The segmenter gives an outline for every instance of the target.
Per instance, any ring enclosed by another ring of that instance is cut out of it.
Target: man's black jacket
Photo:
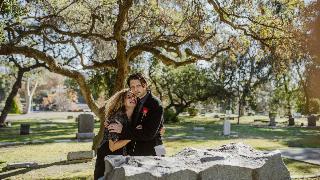
[[[160,133],[159,134],[160,129],[163,125],[163,108],[159,99],[154,96],[149,92],[146,96],[147,98],[142,106],[139,109],[139,103],[136,107],[133,114],[132,119],[131,125],[123,129],[121,135],[121,139],[128,139],[132,140],[128,146],[129,155],[136,156],[149,156],[156,155],[154,148],[157,145],[162,144]],[[142,125],[142,129],[136,129],[137,125]]]

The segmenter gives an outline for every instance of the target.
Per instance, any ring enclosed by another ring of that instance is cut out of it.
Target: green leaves
[[[218,83],[216,79],[212,79],[211,73],[214,73],[208,67],[202,68],[196,64],[192,64],[177,68],[167,67],[160,64],[150,67],[155,71],[152,75],[154,80],[158,83],[162,90],[165,95],[170,98],[168,100],[173,104],[177,104],[190,106],[192,103],[196,103],[200,101],[204,101],[211,98],[217,99],[224,96],[225,91],[222,86]]]
[[[15,18],[17,18],[22,15],[26,12],[23,8],[21,4],[22,4],[22,2],[17,0],[4,0],[1,4],[1,16],[5,16]]]

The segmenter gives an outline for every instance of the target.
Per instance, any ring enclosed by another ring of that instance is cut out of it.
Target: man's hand
[[[164,125],[160,130],[160,135],[163,136],[165,132],[166,127],[165,129]]]
[[[109,132],[118,133],[120,134],[122,131],[123,125],[118,121],[115,122],[117,123],[110,123],[112,124],[108,125],[108,128]]]

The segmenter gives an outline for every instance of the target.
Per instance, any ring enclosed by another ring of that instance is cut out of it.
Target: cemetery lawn
[[[93,178],[93,172],[95,160],[78,163],[66,163],[67,153],[71,151],[82,151],[91,149],[92,142],[78,142],[74,141],[68,142],[63,142],[63,140],[75,140],[75,134],[77,131],[77,125],[74,119],[51,119],[42,117],[38,119],[31,119],[19,120],[12,122],[12,127],[0,129],[0,143],[16,142],[20,143],[33,142],[33,144],[0,147],[0,177],[9,177],[15,179],[23,178],[30,179],[46,177],[46,179],[80,178],[87,179]],[[240,125],[232,124],[231,130],[233,136],[226,137],[221,135],[222,129],[222,121],[209,117],[198,116],[193,118],[187,117],[181,117],[181,122],[172,124],[166,124],[165,143],[168,155],[172,155],[186,147],[203,148],[213,148],[227,143],[236,142],[242,142],[248,144],[257,149],[262,150],[272,150],[291,147],[320,147],[320,130],[296,127],[285,127],[272,129],[266,126],[258,127],[252,126],[252,117],[245,117],[240,120]],[[283,159],[292,176],[312,175],[320,172],[320,166],[292,160]],[[7,170],[3,169],[8,163],[21,162],[29,162],[31,161],[39,163],[40,167],[36,169],[27,169]],[[19,136],[20,123],[29,123],[31,126],[31,134],[27,136]],[[98,132],[99,122],[96,122],[94,130]],[[193,127],[204,127],[204,130],[194,130]],[[59,139],[61,142],[54,142]]]
[[[173,154],[185,147],[208,148],[219,146],[227,143],[238,142],[242,142],[248,144],[257,149],[262,150],[273,150],[291,147],[320,148],[320,127],[313,129],[305,127],[288,127],[283,124],[278,123],[280,127],[272,128],[266,125],[260,124],[256,126],[248,119],[252,117],[244,117],[240,119],[240,124],[236,125],[236,120],[232,120],[231,131],[231,136],[222,136],[223,125],[223,121],[216,118],[203,117],[199,116],[197,117],[183,117],[180,123],[166,124],[166,131],[165,135],[166,141],[166,146],[171,154]],[[193,130],[198,127],[204,127],[204,130]]]

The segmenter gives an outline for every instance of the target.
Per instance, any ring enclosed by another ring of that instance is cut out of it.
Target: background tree
[[[21,65],[17,59],[11,57],[9,60],[10,62],[14,63],[15,67],[17,68],[17,72],[16,79],[6,100],[4,108],[2,110],[0,117],[0,126],[4,126],[4,122],[6,119],[6,118],[12,107],[15,96],[18,94],[18,90],[21,88],[22,80],[23,77],[25,73],[40,67],[45,67],[45,64],[38,61],[33,62],[34,64],[29,65],[23,64]]]
[[[253,95],[257,88],[266,83],[271,79],[271,75],[273,72],[273,64],[275,61],[274,57],[269,53],[257,48],[257,44],[253,43],[248,43],[247,46],[244,43],[242,46],[241,51],[239,51],[235,54],[230,54],[229,57],[234,57],[234,59],[231,59],[229,66],[225,67],[225,69],[228,68],[227,72],[228,71],[232,72],[230,79],[232,79],[232,83],[230,85],[238,102],[238,107],[237,111],[238,115],[238,125],[240,122],[240,117],[244,114],[245,108],[250,106],[254,100],[255,95]]]
[[[187,110],[191,105],[195,105],[196,103],[205,101],[211,98],[217,100],[226,98],[228,96],[228,92],[224,88],[217,79],[211,79],[210,73],[210,67],[202,67],[198,65],[188,65],[183,67],[175,68],[167,67],[162,64],[156,64],[157,61],[154,61],[154,64],[150,66],[149,74],[154,86],[156,90],[160,95],[165,103],[165,111],[169,111],[172,107],[174,110],[174,115],[170,117],[175,120],[180,113]],[[162,98],[166,96],[166,99]]]
[[[23,82],[23,86],[20,90],[20,92],[24,94],[25,101],[25,105],[24,112],[26,114],[30,113],[32,110],[32,106],[34,95],[36,94],[36,90],[38,90],[39,86],[43,85],[44,83],[48,83],[47,80],[43,79],[44,76],[47,71],[43,68],[41,69],[33,70],[32,73],[26,73]]]
[[[1,105],[2,103],[6,98],[8,94],[8,93],[10,90],[11,85],[12,87],[11,82],[12,82],[9,76],[8,77],[8,73],[10,75],[8,68],[6,65],[1,65],[0,78],[0,101]],[[1,110],[3,108],[2,104],[1,106]]]

